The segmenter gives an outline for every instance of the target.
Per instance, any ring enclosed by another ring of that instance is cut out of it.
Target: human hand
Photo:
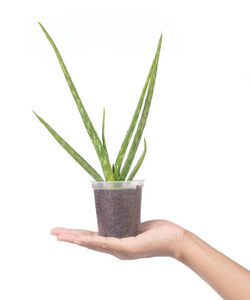
[[[175,224],[165,220],[154,220],[145,222],[141,224],[140,232],[137,236],[120,239],[111,237],[103,237],[98,235],[98,233],[85,230],[78,230],[62,228],[56,228],[52,229],[51,234],[56,235],[58,240],[73,243],[94,250],[110,254],[124,260],[160,256],[169,256],[177,259],[195,272],[213,288],[223,299],[232,300],[240,299],[245,300],[250,299],[250,271],[244,268],[221,253],[192,233]]]
[[[51,234],[57,236],[57,240],[73,243],[93,250],[110,254],[120,259],[125,260],[142,258],[160,256],[168,256],[176,258],[180,255],[181,245],[185,230],[179,226],[166,220],[151,220],[153,221],[148,221],[141,224],[140,232],[137,236],[120,239],[111,237],[105,237],[99,236],[97,232],[83,230],[60,228],[56,228],[52,229]]]

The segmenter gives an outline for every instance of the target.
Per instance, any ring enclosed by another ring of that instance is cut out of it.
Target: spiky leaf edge
[[[106,181],[114,181],[114,176],[109,159],[107,152],[103,146],[93,125],[84,107],[76,89],[68,71],[58,50],[54,42],[40,22],[39,24],[54,50],[59,62],[71,92],[73,96],[79,111],[84,124],[87,131],[97,153],[99,160],[101,164],[104,175]]]
[[[149,84],[148,88],[145,102],[140,121],[139,122],[130,150],[119,177],[117,180],[122,181],[126,180],[127,175],[130,169],[137,150],[142,136],[143,131],[145,127],[150,107],[153,95],[156,77],[159,58],[162,40],[162,36],[161,34],[158,44],[156,54],[154,61],[152,73]]]
[[[98,174],[96,170],[74,150],[61,136],[59,136],[55,130],[51,128],[51,126],[47,123],[33,111],[36,116],[39,120],[47,129],[60,145],[70,154],[72,158],[80,164],[96,181],[103,181],[102,177]]]
[[[119,179],[121,166],[127,150],[130,141],[137,123],[142,107],[145,97],[149,82],[151,77],[155,59],[154,60],[152,64],[148,75],[142,91],[135,111],[130,124],[129,128],[126,133],[125,137],[122,144],[116,160],[114,170],[114,174],[117,181]]]
[[[147,150],[146,139],[144,139],[144,150],[136,165],[131,173],[128,178],[127,181],[132,181],[134,177],[138,171],[141,166],[142,163],[145,157]]]

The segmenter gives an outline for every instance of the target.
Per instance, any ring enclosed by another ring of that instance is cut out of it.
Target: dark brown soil
[[[94,190],[96,209],[99,235],[113,237],[122,238],[132,236],[136,236],[139,232],[140,221],[141,203],[141,192],[142,188],[138,186],[136,189],[110,190],[102,190],[98,189]]]

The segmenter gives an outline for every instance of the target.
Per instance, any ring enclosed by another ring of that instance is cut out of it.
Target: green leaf
[[[39,22],[39,24],[54,50],[59,62],[63,72],[66,80],[73,96],[79,111],[84,124],[87,131],[96,151],[99,158],[106,181],[114,181],[114,175],[112,171],[111,165],[109,161],[108,155],[100,140],[94,127],[84,107],[76,89],[71,78],[69,73],[57,48],[55,44],[43,26]]]
[[[153,66],[152,73],[149,84],[146,97],[145,102],[140,121],[139,122],[138,127],[133,140],[129,153],[119,177],[119,181],[124,181],[130,169],[135,155],[142,136],[143,131],[145,127],[150,107],[154,89],[157,71],[159,57],[162,39],[162,34],[159,40],[159,41]]]
[[[97,181],[103,181],[102,177],[92,168],[92,166],[87,163],[72,147],[55,132],[45,121],[34,112],[34,113],[40,121],[48,130],[57,141],[80,165]]]
[[[141,111],[143,103],[150,79],[151,79],[152,71],[154,64],[155,58],[152,64],[147,78],[145,83],[141,94],[135,111],[133,117],[126,135],[122,144],[116,160],[115,165],[114,173],[116,178],[119,178],[121,166],[126,152],[130,141],[134,131],[135,127]]]
[[[146,154],[147,148],[146,144],[146,140],[144,138],[144,150],[135,167],[129,176],[127,180],[129,181],[133,180],[134,177],[138,171],[143,161]]]
[[[103,110],[103,115],[102,130],[102,142],[103,146],[107,153],[107,150],[105,138],[105,107]]]

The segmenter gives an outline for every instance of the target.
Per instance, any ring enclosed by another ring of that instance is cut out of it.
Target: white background
[[[143,193],[142,220],[164,218],[179,224],[193,232],[222,252],[246,267],[250,269],[249,213],[250,141],[250,9],[248,1],[200,0],[144,1],[138,0],[116,1],[9,1],[0,7],[0,124],[1,140],[0,173],[0,214],[1,242],[0,271],[1,278],[0,299],[6,299],[154,299],[221,299],[218,295],[195,274],[184,266],[169,258],[157,258],[134,261],[123,261],[73,245],[57,242],[49,233],[51,228],[58,226],[96,230],[96,220],[91,178],[56,142],[34,116],[32,109],[40,115],[86,159],[101,173],[99,163],[52,49],[37,23],[43,24],[58,46],[86,108],[97,130],[101,131],[102,108],[106,107],[106,138],[111,160],[114,161],[130,121],[154,55],[159,37],[163,32],[163,40],[156,85],[150,113],[144,136],[147,140],[148,152],[137,178],[146,179]]]

